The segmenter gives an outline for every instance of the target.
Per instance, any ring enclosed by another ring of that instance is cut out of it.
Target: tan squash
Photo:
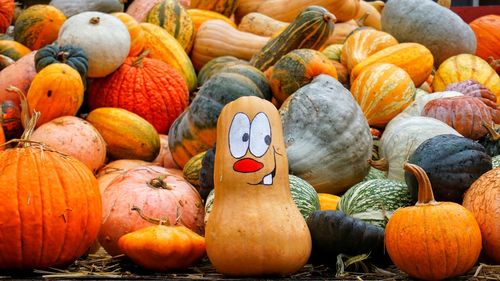
[[[360,3],[360,8],[358,13],[355,17],[355,19],[359,19],[363,17],[365,15],[367,15],[363,22],[363,25],[366,26],[372,27],[378,30],[381,30],[381,14],[377,9],[377,8],[372,5],[368,2],[361,0]]]
[[[291,196],[288,175],[288,165],[279,113],[272,103],[256,97],[242,97],[225,106],[222,111],[218,120],[217,141],[214,175],[216,196],[213,204],[213,208],[207,223],[205,235],[208,256],[216,270],[226,275],[239,276],[284,275],[296,272],[307,262],[311,251],[311,237],[306,224]]]
[[[255,12],[248,14],[242,18],[240,23],[237,28],[241,31],[248,32],[261,36],[270,37],[274,35],[278,30],[282,30],[289,25],[289,23],[277,20],[263,14]]]
[[[250,60],[254,54],[258,52],[269,40],[269,37],[263,37],[251,33],[239,31],[224,21],[220,20],[210,20],[201,25],[197,33],[191,56],[191,59],[195,68],[199,70],[209,61],[214,58],[222,56],[232,56],[246,60]]]

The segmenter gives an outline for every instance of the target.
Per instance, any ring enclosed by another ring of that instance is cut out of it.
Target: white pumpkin
[[[35,130],[31,136],[30,140],[42,142],[62,153],[72,156],[84,163],[89,169],[95,172],[105,163],[106,157],[106,143],[95,127],[83,119],[73,116],[62,116],[45,123]]]
[[[282,119],[286,149],[288,158],[290,174],[296,175],[310,183],[318,192],[338,194],[362,180],[368,173],[370,168],[367,161],[371,159],[372,147],[373,142],[368,123],[360,107],[348,90],[337,80],[327,75],[319,75],[309,84],[301,88],[288,98],[280,109]]]
[[[414,101],[403,111],[394,118],[396,118],[416,116],[420,116],[423,109],[428,102],[435,99],[442,98],[458,96],[462,96],[463,94],[459,92],[453,91],[447,91],[431,93],[423,94],[418,94],[421,91],[417,91],[417,95],[416,96]]]
[[[105,13],[122,12],[124,11],[124,0],[53,0],[48,4],[55,7],[62,11],[65,15],[68,18],[79,13],[89,11],[96,11]]]
[[[117,18],[108,14],[97,12],[83,12],[68,19],[60,29],[57,41],[59,45],[64,45],[69,44],[77,46],[83,49],[87,55],[89,60],[89,64],[88,77],[94,78],[99,77],[103,77],[113,72],[121,66],[127,57],[130,49],[131,39],[127,28],[124,23]]]
[[[462,136],[457,131],[442,121],[430,117],[415,116],[406,118],[396,118],[390,121],[386,127],[384,132],[380,140],[380,156],[388,165],[388,172],[387,177],[394,180],[405,181],[403,167],[405,163],[421,143],[428,139],[441,134],[452,134]]]

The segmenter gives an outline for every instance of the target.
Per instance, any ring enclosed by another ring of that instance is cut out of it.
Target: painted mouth
[[[274,164],[274,168],[273,169],[270,173],[264,176],[260,182],[255,184],[249,183],[251,185],[264,185],[268,186],[273,184],[275,175],[276,175],[276,154],[278,154],[273,147]]]

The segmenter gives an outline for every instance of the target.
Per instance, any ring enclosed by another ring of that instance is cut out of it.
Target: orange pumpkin
[[[142,52],[145,44],[144,39],[144,33],[138,22],[134,18],[128,14],[120,12],[116,13],[111,14],[116,17],[122,21],[128,29],[130,36],[131,40],[131,44],[130,49],[128,56],[130,57],[137,56]]]
[[[336,210],[337,208],[337,206],[341,198],[339,196],[326,193],[318,193],[319,200],[320,204],[320,210]]]
[[[98,182],[100,191],[102,194],[109,184],[112,183],[115,178],[123,174],[129,170],[139,167],[152,166],[155,164],[141,160],[129,159],[121,159],[110,162],[98,170],[96,175]]]
[[[14,60],[15,61],[19,60],[20,58],[30,53],[32,51],[31,50],[22,44],[18,42],[10,40],[0,40],[0,54],[4,55]]]
[[[68,64],[56,63],[48,66],[41,70],[34,78],[27,94],[27,100],[30,114],[34,110],[38,111],[42,114],[37,125],[38,126],[60,116],[75,115],[83,102],[84,94],[84,86],[80,74]]]
[[[385,244],[390,257],[396,266],[413,277],[428,280],[438,280],[460,275],[471,269],[478,259],[481,249],[481,232],[478,224],[470,211],[458,204],[450,202],[435,202],[429,179],[422,168],[412,164],[405,164],[404,169],[416,176],[419,184],[418,201],[416,206],[401,208],[395,211],[386,226],[385,233]]]
[[[8,100],[12,101],[15,105],[20,106],[20,99],[18,94],[15,91],[7,90],[12,86],[16,87],[26,94],[29,88],[32,81],[37,73],[35,67],[35,58],[36,51],[33,51],[20,59],[13,64],[0,71],[0,104]]]
[[[493,57],[493,59],[500,59],[500,31],[500,15],[491,14],[474,19],[469,25],[475,33],[477,41],[476,55],[486,60],[490,57]]]
[[[34,5],[23,11],[19,16],[16,21],[14,29],[14,39],[32,50],[37,50],[53,42],[58,38],[59,30],[66,19],[64,13],[55,7],[48,5]]]
[[[432,83],[434,91],[437,92],[444,91],[447,85],[456,82],[468,80],[474,80],[482,84],[495,94],[497,98],[497,104],[500,104],[500,77],[492,67],[483,59],[477,56],[469,54],[462,54],[448,58],[441,64],[435,73],[433,82]]]
[[[402,69],[394,65],[385,63],[375,64],[365,68],[354,81],[351,86],[351,93],[360,106],[370,126],[383,127],[398,114],[404,110],[414,99],[416,89],[410,76]]]
[[[13,0],[0,0],[0,33],[5,33],[7,29],[10,25],[14,15],[15,5],[15,1]]]
[[[156,166],[147,166],[129,170],[115,178],[102,192],[103,204],[103,218],[102,225],[99,235],[99,242],[108,253],[112,255],[123,253],[119,248],[118,243],[119,238],[128,233],[155,224],[145,220],[135,211],[131,210],[134,205],[141,209],[145,216],[174,222],[178,221],[198,234],[202,234],[204,229],[204,211],[202,199],[198,193],[178,172]]]
[[[464,197],[463,205],[472,212],[478,223],[481,230],[483,245],[483,249],[487,256],[496,264],[500,264],[500,194],[500,168],[496,168],[484,174],[474,182],[465,194]]]

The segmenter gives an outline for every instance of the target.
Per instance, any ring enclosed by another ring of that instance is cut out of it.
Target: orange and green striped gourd
[[[237,7],[239,2],[239,0],[191,0],[190,3],[190,8],[193,9],[199,9],[213,11],[221,14],[227,17],[229,17],[233,14]]]

